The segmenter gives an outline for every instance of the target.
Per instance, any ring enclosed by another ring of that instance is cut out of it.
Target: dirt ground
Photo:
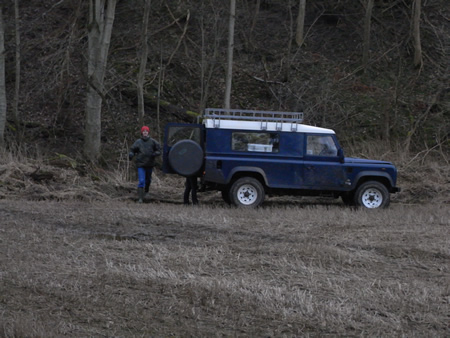
[[[394,195],[390,208],[383,210],[359,210],[345,207],[339,199],[315,198],[269,197],[262,208],[247,210],[229,207],[216,191],[199,193],[200,207],[182,205],[183,178],[155,171],[150,195],[143,204],[136,203],[136,180],[128,171],[109,172],[76,167],[65,157],[51,163],[10,161],[0,167],[0,336],[13,337],[105,336],[112,337],[135,336],[267,336],[372,336],[449,337],[450,291],[450,216],[448,184],[442,184],[449,169],[427,170],[427,176],[439,178],[420,182],[421,172],[403,178],[402,193]]]
[[[450,212],[445,204],[423,205],[393,202],[389,209],[374,212],[346,208],[339,201],[321,200],[313,204],[306,200],[271,199],[262,209],[248,211],[227,207],[216,193],[200,194],[200,207],[186,207],[181,204],[182,181],[163,182],[156,175],[151,196],[141,205],[135,203],[135,185],[110,188],[111,192],[92,190],[82,198],[72,198],[83,191],[71,191],[71,198],[35,198],[40,194],[0,199],[0,336],[10,337],[105,336],[306,336],[310,335],[444,337],[449,335],[450,286]],[[57,192],[47,188],[41,195],[56,196]]]

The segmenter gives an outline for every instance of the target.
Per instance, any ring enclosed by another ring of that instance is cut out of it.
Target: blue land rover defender
[[[401,190],[396,186],[397,169],[391,162],[345,157],[343,151],[333,130],[302,124],[303,113],[224,109],[206,109],[202,118],[202,123],[194,124],[169,123],[165,129],[163,153],[163,172],[174,173],[184,176],[199,176],[205,189],[221,191],[224,202],[243,207],[257,207],[263,203],[266,195],[332,196],[341,198],[345,204],[373,208],[387,207],[390,202],[390,194]]]

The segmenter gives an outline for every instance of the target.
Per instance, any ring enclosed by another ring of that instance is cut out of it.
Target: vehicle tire
[[[265,195],[264,189],[261,183],[257,179],[250,177],[243,177],[234,182],[230,190],[230,199],[233,204],[239,207],[253,208],[257,207],[263,203]]]
[[[355,205],[371,209],[384,208],[388,206],[390,202],[390,195],[385,185],[379,182],[375,181],[369,181],[360,185],[357,189],[355,195]]]
[[[342,195],[341,198],[344,204],[348,206],[354,206],[355,204],[355,198],[353,194],[349,194],[347,195]]]
[[[191,140],[185,139],[187,140],[181,140],[176,143],[172,147],[169,152],[168,157],[169,164],[176,173],[183,176],[192,176],[198,174],[201,169],[203,165],[204,158],[204,154],[203,150],[200,145],[196,142]]]
[[[230,193],[231,192],[227,189],[223,190],[221,190],[221,195],[224,202],[228,204],[231,204]]]

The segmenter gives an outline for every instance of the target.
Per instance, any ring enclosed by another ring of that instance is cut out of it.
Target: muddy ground
[[[143,204],[135,203],[135,183],[96,191],[79,188],[63,194],[44,186],[40,193],[33,193],[30,187],[23,187],[29,194],[14,197],[10,195],[0,200],[0,336],[12,337],[17,336],[55,337],[62,336],[283,336],[362,335],[375,336],[444,337],[449,335],[450,291],[449,287],[450,273],[450,213],[445,204],[407,204],[394,201],[389,209],[376,211],[356,210],[345,207],[339,201],[323,200],[312,203],[306,200],[270,199],[262,209],[246,211],[226,206],[216,193],[200,194],[201,205],[185,207],[181,202],[182,182],[165,182],[156,174],[151,197]]]
[[[200,207],[182,205],[183,179],[155,171],[150,195],[143,204],[136,203],[136,181],[131,170],[109,172],[78,167],[61,158],[51,164],[11,161],[0,167],[0,336],[11,337],[108,336],[264,336],[271,337],[308,335],[442,337],[449,336],[450,290],[450,212],[448,206],[448,185],[429,180],[414,184],[421,173],[403,178],[402,193],[395,195],[389,209],[372,211],[346,208],[339,199],[315,198],[270,197],[261,209],[243,210],[227,206],[216,192],[199,193]],[[446,170],[434,171],[445,179]]]

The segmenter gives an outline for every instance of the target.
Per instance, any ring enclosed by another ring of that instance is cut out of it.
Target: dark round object
[[[204,158],[204,154],[202,149],[200,145],[194,141],[185,139],[177,142],[170,150],[168,156],[169,163],[173,170],[178,174],[184,176],[192,176],[198,174],[201,169],[203,165]]]

